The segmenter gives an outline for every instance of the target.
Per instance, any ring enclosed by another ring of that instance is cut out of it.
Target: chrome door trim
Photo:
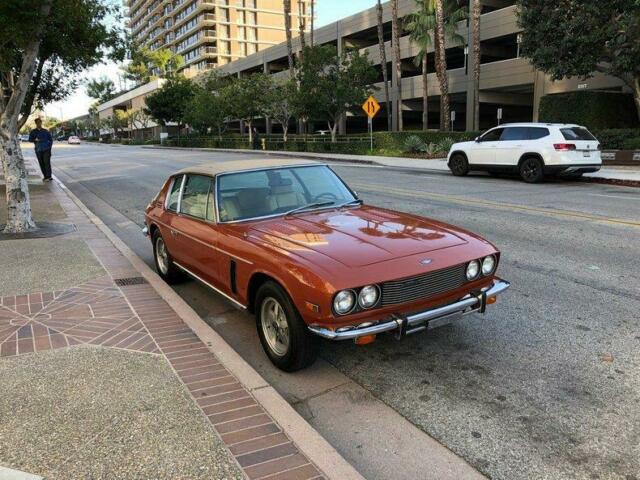
[[[197,275],[175,261],[173,261],[174,265],[175,265],[186,273],[206,286],[213,290],[217,293],[221,295],[238,307],[244,311],[247,307],[222,291],[216,287],[212,285]]]

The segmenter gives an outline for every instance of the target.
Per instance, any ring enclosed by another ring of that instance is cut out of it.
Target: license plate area
[[[583,157],[589,157],[591,156],[591,152],[589,151],[583,151]]]

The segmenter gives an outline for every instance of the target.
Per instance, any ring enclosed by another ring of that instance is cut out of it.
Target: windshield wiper
[[[348,201],[341,204],[334,206],[338,209],[341,208],[345,206],[352,205],[359,205],[363,204],[363,200],[361,199],[353,199],[355,200]]]
[[[288,216],[295,213],[312,208],[316,208],[326,206],[332,205],[336,202],[332,201],[325,201],[323,202],[317,202],[304,205],[300,206],[288,211],[284,214],[284,216]]]

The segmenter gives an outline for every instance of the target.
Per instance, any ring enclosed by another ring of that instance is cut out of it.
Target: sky
[[[376,5],[376,0],[316,0],[316,6],[315,10],[316,16],[315,27],[317,28]],[[45,115],[61,119],[70,119],[87,113],[89,105],[94,101],[85,94],[85,86],[81,84],[75,93],[62,102],[53,103],[45,107]],[[117,65],[110,63],[95,66],[82,76],[86,80],[106,76],[112,79],[118,90],[120,81],[118,77],[119,69]]]

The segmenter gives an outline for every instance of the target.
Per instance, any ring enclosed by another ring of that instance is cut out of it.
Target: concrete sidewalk
[[[314,430],[171,289],[59,183],[35,186],[34,207],[37,222],[56,214],[57,221],[74,224],[74,231],[52,238],[0,239],[2,282],[0,289],[0,371],[3,387],[0,391],[0,479],[12,468],[49,479],[84,478],[187,478],[314,479],[318,478],[357,479],[363,478]]]
[[[217,152],[266,154],[272,156],[289,157],[343,162],[367,165],[375,165],[416,170],[422,170],[436,173],[451,174],[445,158],[437,159],[428,159],[366,155],[360,155],[329,153],[301,152],[293,152],[262,150],[257,151],[238,149],[186,148],[195,151],[212,151]],[[584,174],[583,178],[590,180],[607,180],[628,182],[640,184],[640,161],[638,166],[604,166],[599,172]],[[145,146],[141,148],[161,148],[184,149],[180,147]]]

